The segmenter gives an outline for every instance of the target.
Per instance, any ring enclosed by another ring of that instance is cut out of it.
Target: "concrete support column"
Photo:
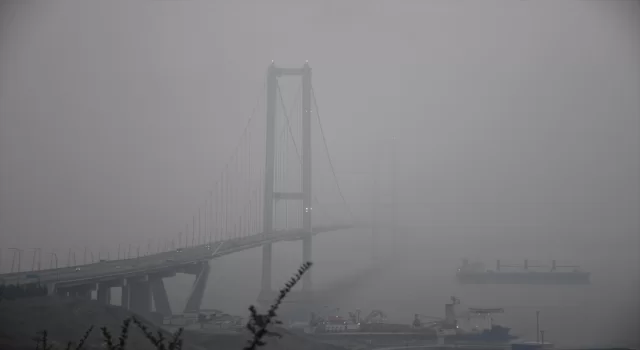
[[[108,305],[112,304],[111,303],[111,285],[106,283],[99,283],[98,286],[97,295],[97,299],[100,303]]]
[[[150,284],[148,281],[136,281],[131,283],[130,288],[130,298],[129,302],[130,310],[134,312],[143,315],[148,315],[151,311],[151,304],[152,300]]]
[[[152,279],[150,283],[153,301],[155,307],[155,311],[165,316],[171,316],[172,314],[169,302],[167,293],[162,279],[157,277],[156,279]]]
[[[302,205],[303,229],[306,235],[303,239],[303,258],[304,262],[311,261],[312,245],[312,163],[311,140],[311,106],[312,102],[311,79],[312,74],[308,62],[304,64],[302,76],[302,192],[303,196]],[[303,291],[308,292],[312,289],[312,281],[310,271],[307,271],[303,277]]]
[[[187,303],[185,307],[184,312],[199,312],[202,301],[207,284],[210,271],[209,261],[198,264],[196,279],[193,284]]]
[[[263,233],[268,235],[273,233],[274,205],[275,167],[275,152],[276,132],[275,127],[277,106],[278,102],[277,98],[278,80],[279,71],[272,62],[267,71],[266,106],[266,125],[265,170],[264,201],[262,218],[263,224]],[[271,292],[272,244],[267,244],[263,246],[261,293],[267,293]]]
[[[76,296],[83,299],[90,300],[92,299],[92,295],[91,290],[87,289],[85,289],[77,291]]]
[[[56,285],[55,283],[49,283],[47,284],[46,285],[47,291],[47,295],[50,296],[55,295],[57,294]]]
[[[124,308],[128,310],[130,309],[130,287],[128,281],[127,282],[126,280],[121,289],[122,290],[121,299],[121,306]]]

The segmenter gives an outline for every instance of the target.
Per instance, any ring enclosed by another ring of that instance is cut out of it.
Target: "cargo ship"
[[[388,323],[386,314],[380,310],[374,310],[365,317],[361,317],[361,311],[349,312],[347,318],[336,314],[323,317],[312,312],[310,320],[306,325],[299,324],[291,328],[304,329],[305,334],[312,334],[323,338],[348,336],[353,337],[364,336],[368,338],[379,336],[384,337],[442,340],[448,342],[454,341],[487,342],[507,342],[518,337],[510,335],[510,328],[493,323],[493,314],[503,313],[503,309],[494,308],[490,309],[472,308],[462,312],[455,312],[460,303],[459,299],[452,297],[452,303],[445,304],[445,317],[431,317],[415,313],[413,322],[409,324]]]
[[[575,265],[557,265],[555,260],[553,260],[551,266],[539,265],[530,265],[528,260],[524,260],[524,265],[506,265],[497,260],[495,270],[485,269],[484,264],[480,263],[470,263],[465,258],[462,265],[457,269],[456,276],[459,282],[465,284],[547,284],[551,285],[570,284],[590,284],[590,272],[581,271],[579,266]],[[548,268],[543,270],[539,268]]]

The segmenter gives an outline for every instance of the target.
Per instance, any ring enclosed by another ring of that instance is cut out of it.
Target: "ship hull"
[[[527,284],[572,285],[581,285],[590,284],[590,274],[586,272],[496,272],[459,272],[457,275],[458,282],[465,284]]]
[[[483,342],[503,342],[512,340],[517,338],[516,336],[510,335],[511,328],[497,325],[499,326],[494,326],[490,329],[478,334],[457,334],[451,338],[460,341]]]
[[[390,341],[412,340],[437,341],[438,337],[435,332],[376,332],[352,331],[354,332],[316,333],[304,333],[308,336],[313,336],[319,340],[326,339],[339,339],[343,338],[354,339],[385,339]],[[461,342],[484,343],[505,343],[518,338],[515,336],[506,334],[502,335],[484,334],[458,334],[444,337],[446,343],[461,341]],[[297,332],[302,332],[298,330]]]
[[[346,337],[353,338],[361,337],[368,338],[407,339],[411,339],[434,340],[438,339],[438,334],[434,328],[415,328],[409,325],[403,324],[366,324],[358,329],[346,330],[348,329],[327,331],[321,328],[307,329],[303,332],[322,338]],[[460,333],[443,336],[448,341],[465,341],[477,343],[494,343],[505,342],[518,338],[510,334],[510,327],[495,326],[490,330],[486,330],[481,333]]]

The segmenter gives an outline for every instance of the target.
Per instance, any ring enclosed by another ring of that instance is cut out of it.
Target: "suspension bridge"
[[[271,301],[275,294],[272,288],[272,266],[273,244],[282,241],[302,240],[303,261],[312,261],[312,238],[315,234],[351,228],[355,222],[341,189],[327,144],[312,83],[312,70],[307,62],[300,68],[281,68],[272,63],[268,68],[263,88],[236,146],[219,177],[205,193],[203,202],[184,225],[184,229],[162,247],[158,245],[156,252],[140,256],[139,248],[132,255],[131,246],[123,251],[118,247],[118,258],[85,263],[76,265],[69,252],[67,267],[58,267],[56,255],[55,266],[41,270],[40,256],[36,265],[36,250],[30,271],[21,271],[22,250],[14,249],[12,272],[0,275],[0,283],[9,284],[39,283],[46,286],[49,294],[96,299],[107,304],[111,303],[112,288],[117,287],[122,291],[121,306],[142,314],[154,311],[167,316],[172,314],[163,280],[179,273],[196,275],[184,312],[195,312],[199,310],[206,287],[212,259],[252,248],[262,247],[262,269],[261,290],[257,301]],[[297,82],[293,101],[287,105],[281,82],[285,78]],[[309,297],[312,291],[312,275],[308,272],[303,278],[301,295]],[[320,154],[313,153],[312,149],[320,148]]]

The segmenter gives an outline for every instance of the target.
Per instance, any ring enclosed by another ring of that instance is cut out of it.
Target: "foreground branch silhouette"
[[[249,340],[249,344],[243,350],[254,350],[258,347],[265,345],[263,338],[269,336],[282,337],[278,333],[269,331],[268,326],[272,324],[281,324],[280,321],[275,320],[277,310],[286,296],[291,290],[301,279],[304,274],[309,270],[312,265],[312,262],[305,262],[299,269],[297,273],[286,283],[285,287],[281,289],[278,296],[275,301],[271,306],[266,314],[261,314],[257,313],[256,307],[252,305],[248,308],[251,314],[251,318],[247,324],[247,329],[253,333],[253,338]]]

